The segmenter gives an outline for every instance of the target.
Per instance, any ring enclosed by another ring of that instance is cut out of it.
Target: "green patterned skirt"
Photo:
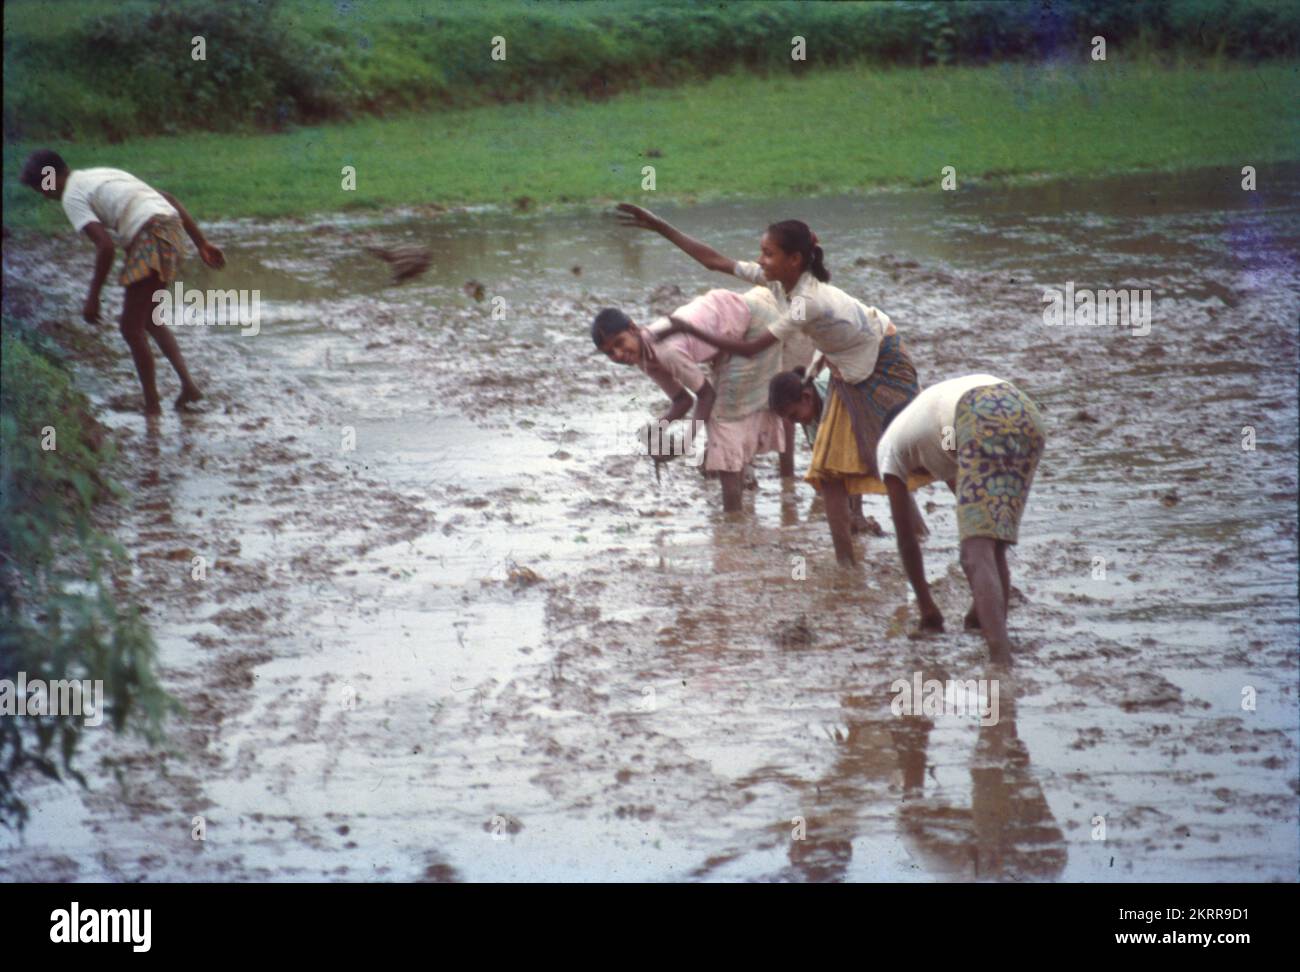
[[[1029,396],[1007,382],[971,389],[960,398],[955,413],[955,426],[958,470],[956,478],[957,515],[960,538],[987,537],[1016,544],[1019,524],[1045,441],[1045,429],[1037,406]]]

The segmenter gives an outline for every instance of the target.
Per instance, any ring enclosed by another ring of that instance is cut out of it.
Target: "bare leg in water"
[[[722,490],[723,506],[724,512],[735,512],[742,509],[743,473],[739,472],[723,472],[719,473]]]
[[[970,537],[961,542],[960,559],[972,590],[974,609],[994,663],[1011,664],[1011,646],[1006,627],[1007,602],[1009,589],[1009,572],[1004,576],[999,568],[999,548],[1006,544],[989,537]],[[1005,552],[1002,551],[1002,564],[1005,565]]]
[[[785,478],[794,478],[794,444],[795,440],[794,423],[786,419],[782,419],[783,425],[785,448],[780,454],[780,477]]]
[[[852,533],[849,498],[844,482],[836,479],[826,479],[821,482],[826,513],[831,532],[837,560],[841,565],[852,566],[855,562],[852,540]]]
[[[863,510],[863,502],[861,494],[850,494],[849,499],[851,528],[854,533],[864,533],[867,529],[867,522]]]
[[[998,572],[1004,595],[1004,614],[1009,614],[1010,573],[1006,558],[1008,544],[999,540],[997,544],[995,556]],[[969,630],[979,630],[981,626],[976,606],[973,602],[964,620],[964,627]]]
[[[152,299],[153,295],[162,285],[156,273],[127,287],[120,324],[120,330],[130,349],[144,394],[146,414],[160,414],[161,408],[156,383],[154,359],[148,341],[151,336],[175,370],[181,382],[181,392],[175,402],[175,407],[181,410],[186,404],[202,399],[201,391],[189,375],[183,356],[171,328],[154,322],[153,315],[156,306]]]

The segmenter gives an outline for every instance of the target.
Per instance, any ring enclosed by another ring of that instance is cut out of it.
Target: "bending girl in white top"
[[[707,268],[769,286],[783,315],[766,333],[752,340],[729,340],[698,332],[687,322],[674,322],[674,332],[688,333],[729,353],[750,357],[798,333],[806,336],[824,355],[832,375],[831,390],[813,448],[813,457],[806,479],[823,493],[837,557],[842,563],[853,563],[848,495],[886,492],[876,467],[876,446],[887,424],[921,391],[914,368],[889,317],[831,285],[821,246],[807,224],[793,219],[770,225],[761,239],[759,262],[735,261],[685,234],[645,209],[627,203],[619,206],[623,224],[656,231]],[[918,531],[925,529],[912,503]]]

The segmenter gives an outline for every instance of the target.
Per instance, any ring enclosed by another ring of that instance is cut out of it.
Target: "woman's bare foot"
[[[144,414],[147,416],[160,416],[162,413],[162,409],[160,403],[156,401],[150,402],[146,401],[144,408]]]
[[[1013,665],[1011,646],[1008,641],[1007,643],[1000,645],[989,644],[990,661],[993,665],[1005,668],[1011,668]]]
[[[197,386],[190,386],[183,389],[176,399],[174,404],[174,408],[179,411],[185,409],[187,405],[201,400],[203,396],[201,392]]]
[[[932,608],[927,611],[922,611],[919,623],[919,628],[924,631],[941,632],[945,631],[943,615],[937,608]]]

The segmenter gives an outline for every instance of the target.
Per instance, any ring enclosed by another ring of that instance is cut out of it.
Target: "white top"
[[[778,302],[783,317],[768,329],[780,341],[795,333],[805,334],[845,381],[855,384],[867,379],[874,371],[882,338],[895,331],[891,321],[883,311],[862,303],[838,288],[818,280],[809,272],[804,272],[788,296],[780,283],[767,281],[759,264],[747,261],[736,261],[733,270],[734,275],[748,281],[767,285]],[[797,319],[796,309],[802,305],[802,319]]]
[[[896,416],[882,435],[877,448],[877,464],[881,477],[891,474],[906,482],[910,473],[922,470],[946,482],[956,476],[955,412],[959,399],[970,389],[1005,382],[1001,378],[988,374],[976,374],[950,379],[927,387]]]
[[[129,244],[148,220],[155,216],[178,217],[178,213],[158,192],[136,177],[121,170],[110,168],[93,168],[72,171],[68,174],[62,199],[63,208],[76,231],[80,232],[92,222],[100,222],[123,242]]]

